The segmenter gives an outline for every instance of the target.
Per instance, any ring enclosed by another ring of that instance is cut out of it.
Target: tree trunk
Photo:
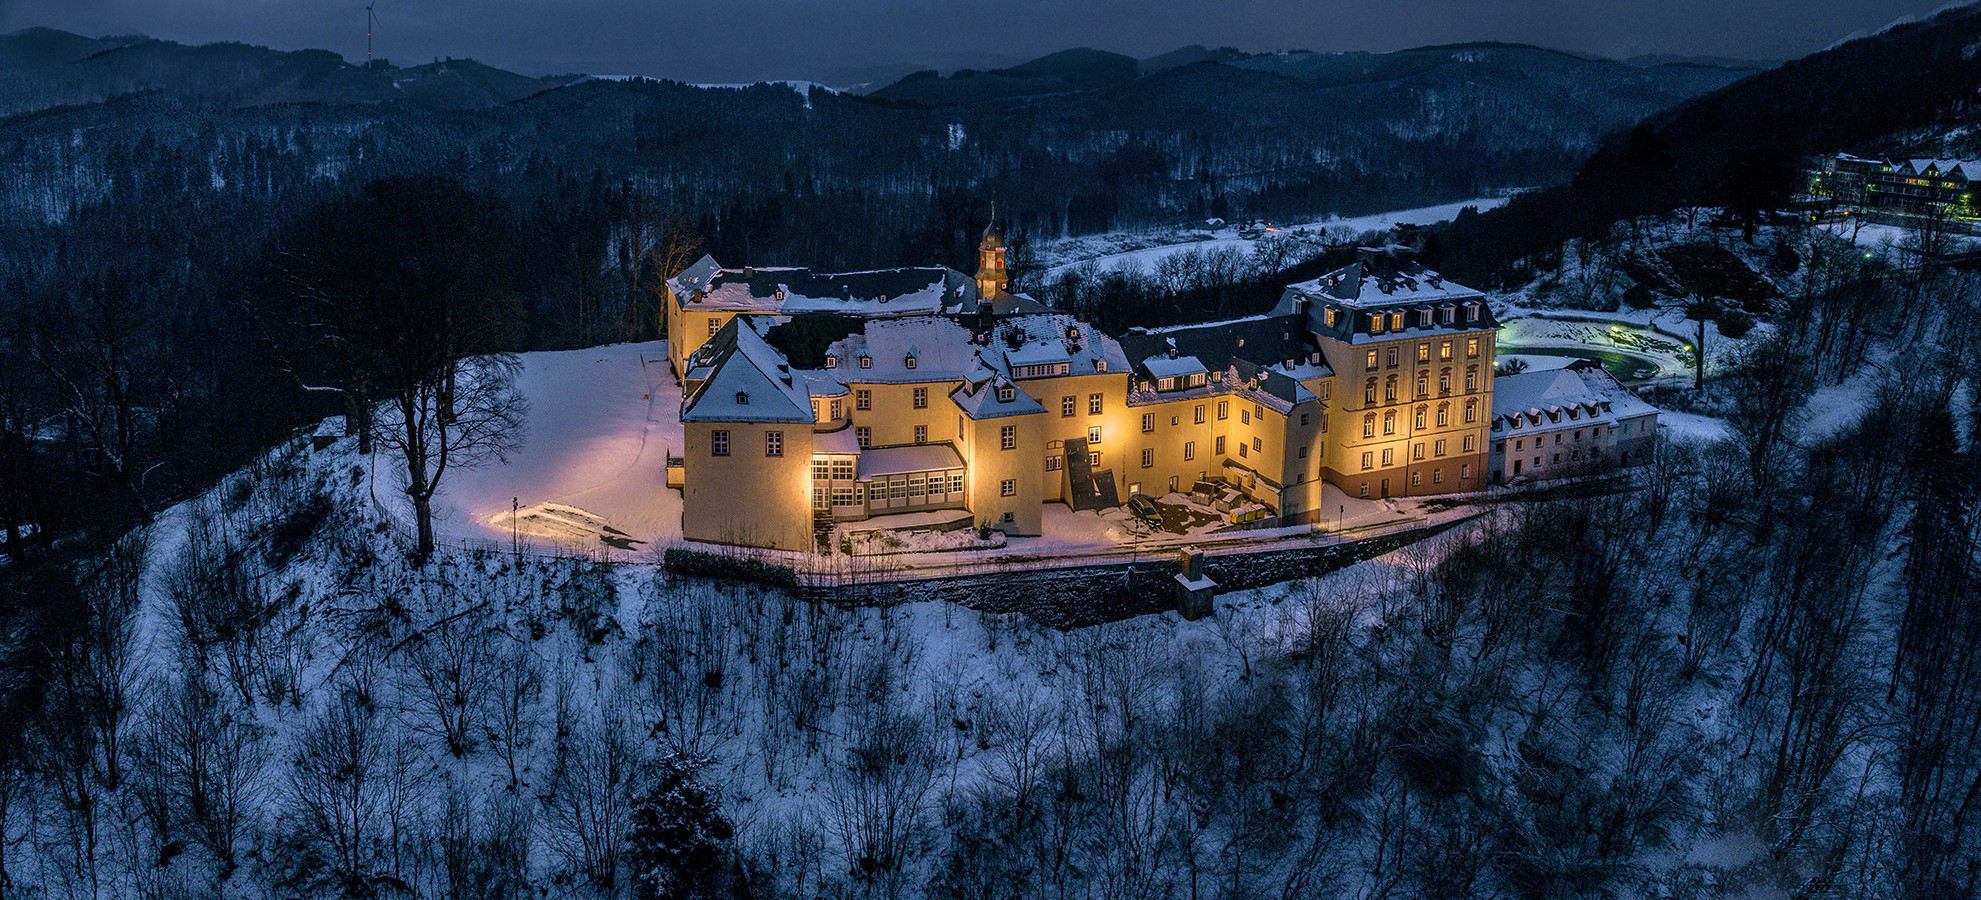
[[[1695,371],[1696,375],[1695,384],[1696,391],[1703,392],[1704,371],[1706,364],[1706,319],[1702,316],[1698,320],[1698,336]]]

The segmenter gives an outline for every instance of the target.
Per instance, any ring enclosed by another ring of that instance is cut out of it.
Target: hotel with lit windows
[[[1008,289],[1002,238],[994,227],[984,234],[975,278],[942,267],[825,275],[801,269],[725,269],[706,257],[667,283],[670,360],[684,387],[685,446],[669,460],[669,484],[683,491],[683,534],[692,541],[807,551],[836,523],[904,515],[903,522],[966,522],[1020,536],[1040,534],[1043,504],[1062,503],[1078,511],[1123,505],[1131,496],[1212,490],[1241,494],[1248,507],[1281,524],[1314,523],[1335,513],[1323,505],[1324,484],[1350,497],[1375,499],[1477,491],[1506,475],[1491,444],[1506,427],[1494,408],[1495,321],[1482,293],[1444,280],[1398,247],[1364,249],[1358,261],[1318,279],[1289,286],[1276,308],[1265,315],[1111,336]]]

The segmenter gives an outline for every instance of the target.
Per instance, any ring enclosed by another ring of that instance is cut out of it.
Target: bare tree
[[[434,550],[432,499],[450,467],[469,468],[502,458],[520,444],[525,403],[514,382],[521,365],[514,356],[494,355],[450,361],[418,373],[406,371],[382,421],[378,444],[398,457],[403,470],[403,490],[413,505],[416,528],[415,560],[426,560]]]
[[[483,620],[486,604],[477,604],[446,617],[409,638],[400,649],[401,696],[405,698],[410,714],[408,725],[416,731],[441,738],[451,755],[461,759],[474,749],[476,740],[485,732],[497,701],[501,659],[495,647],[500,639]]]
[[[620,856],[631,815],[633,782],[642,757],[621,710],[615,707],[591,711],[577,731],[559,769],[546,789],[539,825],[548,848],[581,878],[610,895],[617,887]]]

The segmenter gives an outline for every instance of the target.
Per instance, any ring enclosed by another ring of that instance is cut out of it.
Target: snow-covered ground
[[[681,496],[665,486],[665,457],[682,450],[684,433],[679,420],[680,390],[669,369],[664,341],[575,350],[523,354],[518,386],[529,405],[522,446],[503,462],[449,470],[435,499],[436,531],[442,537],[509,542],[512,536],[512,498],[519,508],[513,525],[524,541],[597,550],[607,536],[630,548],[680,538]],[[398,495],[391,458],[382,451],[373,462],[376,497],[397,514],[407,514]]]
[[[1140,232],[1120,232],[1045,242],[1037,252],[1046,269],[1045,278],[1050,281],[1071,268],[1090,263],[1102,270],[1121,269],[1149,270],[1162,258],[1182,252],[1233,249],[1249,255],[1256,240],[1240,237],[1236,224],[1220,228]],[[1339,235],[1350,239],[1367,231],[1388,229],[1397,224],[1428,225],[1453,219],[1465,206],[1485,211],[1505,204],[1505,197],[1486,197],[1432,206],[1346,218],[1336,217],[1283,227],[1277,234],[1305,235],[1309,241],[1326,242]]]

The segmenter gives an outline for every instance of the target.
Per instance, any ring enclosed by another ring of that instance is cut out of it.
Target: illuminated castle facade
[[[1043,503],[1090,510],[1119,505],[1138,492],[1157,497],[1211,481],[1236,490],[1283,524],[1312,523],[1336,514],[1323,500],[1324,484],[1361,499],[1478,491],[1490,482],[1496,323],[1481,293],[1443,280],[1396,247],[1364,250],[1361,260],[1316,280],[1292,285],[1267,315],[1112,336],[1009,290],[1002,238],[994,227],[984,233],[976,277],[936,267],[825,275],[798,269],[724,269],[706,258],[668,282],[670,358],[684,386],[685,445],[669,480],[684,491],[684,536],[717,543],[807,551],[831,523],[917,512],[929,521],[966,516],[1015,536],[1040,534]],[[820,337],[817,322],[837,328]]]

